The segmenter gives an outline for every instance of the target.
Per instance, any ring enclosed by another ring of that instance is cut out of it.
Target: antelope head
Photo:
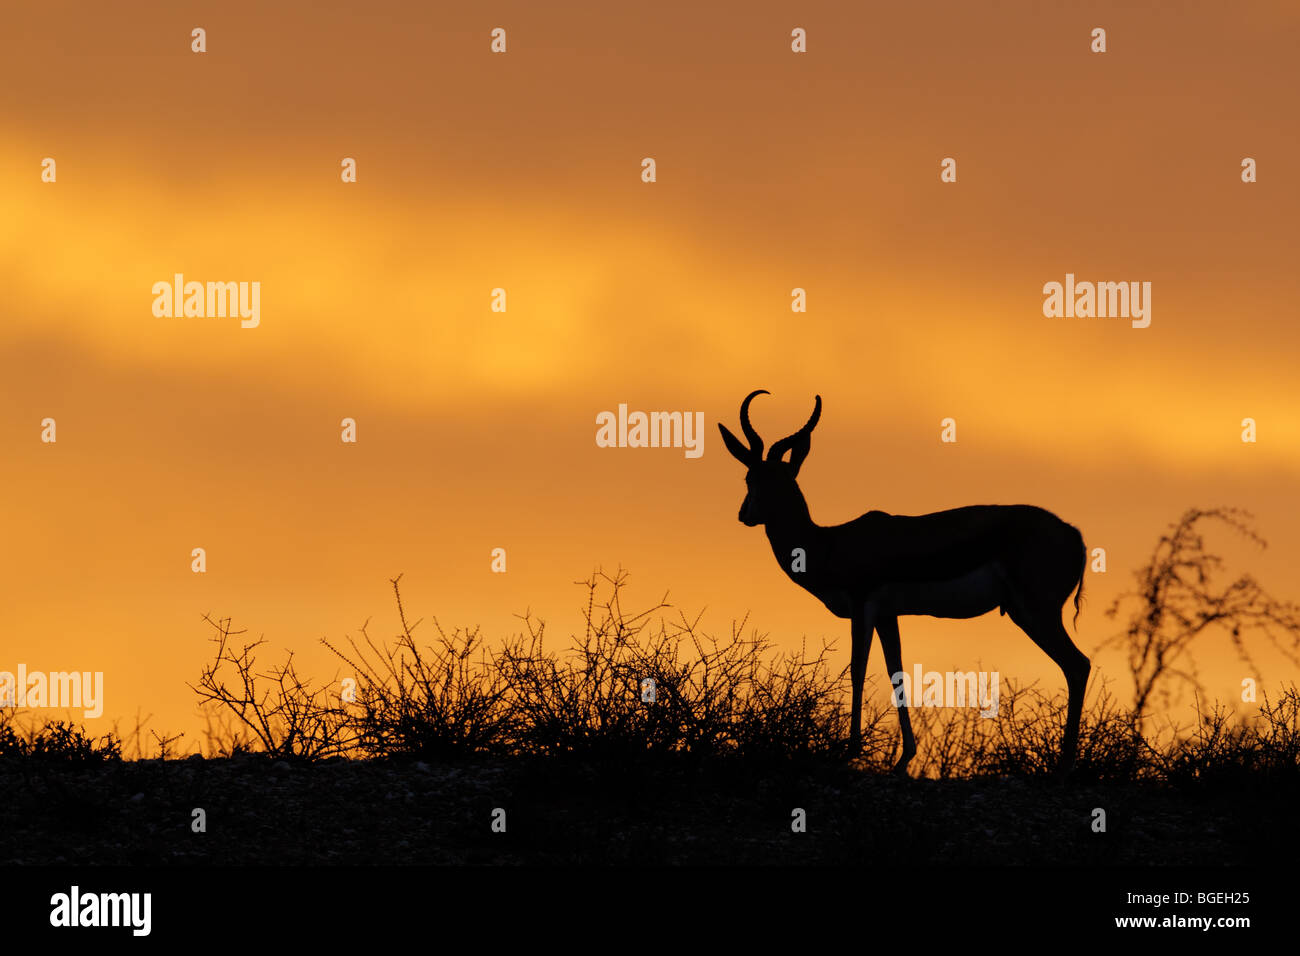
[[[739,513],[739,521],[750,527],[764,524],[787,511],[787,505],[803,499],[796,482],[800,467],[809,452],[811,432],[817,423],[821,412],[821,398],[816,396],[814,411],[806,424],[796,432],[772,445],[765,460],[763,454],[764,443],[749,421],[749,405],[758,394],[771,394],[764,390],[756,390],[745,397],[740,409],[740,423],[749,445],[743,443],[720,422],[719,427],[724,442],[731,454],[747,468],[746,478],[747,492]],[[789,460],[783,460],[789,452]]]

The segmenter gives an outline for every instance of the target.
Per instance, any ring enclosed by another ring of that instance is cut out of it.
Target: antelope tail
[[[1081,558],[1080,571],[1074,598],[1075,613],[1073,617],[1073,626],[1077,632],[1077,622],[1081,609],[1081,601],[1083,593],[1084,579],[1086,575],[1088,562],[1088,552],[1080,532],[1079,539]]]

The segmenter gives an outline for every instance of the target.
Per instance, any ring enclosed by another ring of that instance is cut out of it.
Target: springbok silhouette
[[[1068,689],[1067,717],[1059,768],[1063,776],[1073,765],[1090,662],[1072,641],[1061,620],[1064,605],[1073,591],[1076,627],[1088,554],[1080,531],[1047,510],[1027,505],[976,505],[916,516],[894,515],[874,510],[842,525],[816,525],[796,480],[822,409],[819,395],[811,418],[800,430],[774,444],[764,460],[762,440],[749,421],[751,400],[767,390],[755,390],[742,401],[739,417],[748,447],[719,423],[726,448],[745,466],[747,491],[738,516],[745,526],[764,526],[775,557],[789,578],[819,599],[835,616],[852,620],[850,750],[860,752],[863,683],[873,632],[879,633],[889,676],[903,672],[897,617],[911,615],[965,619],[1000,609],[1063,670]],[[905,696],[898,707],[904,750],[893,772],[903,774],[916,749]]]

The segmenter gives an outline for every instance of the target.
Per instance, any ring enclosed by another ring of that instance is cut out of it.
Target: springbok
[[[894,515],[874,510],[842,525],[824,526],[815,524],[796,480],[822,409],[819,395],[811,418],[800,430],[774,444],[764,460],[762,440],[749,421],[749,405],[763,390],[755,390],[742,401],[740,419],[748,447],[720,423],[722,437],[730,453],[746,467],[747,492],[738,517],[746,526],[764,525],[772,550],[787,576],[823,602],[835,616],[852,620],[850,749],[860,751],[863,684],[873,631],[879,633],[889,676],[903,672],[897,616],[918,615],[946,618],[973,618],[999,608],[1062,668],[1068,687],[1067,718],[1059,767],[1062,775],[1072,768],[1090,662],[1072,641],[1061,620],[1062,609],[1073,590],[1077,626],[1087,554],[1080,531],[1044,509],[1026,505],[974,505],[918,516]],[[916,749],[905,698],[899,691],[899,717],[904,750],[893,772],[903,774]]]

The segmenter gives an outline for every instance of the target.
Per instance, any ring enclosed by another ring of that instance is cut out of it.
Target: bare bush
[[[477,629],[445,629],[433,618],[436,637],[430,646],[417,643],[419,621],[408,620],[397,578],[391,581],[401,630],[391,644],[370,639],[366,625],[346,649],[324,642],[356,675],[356,700],[339,701],[332,684],[315,689],[297,677],[292,661],[260,672],[253,654],[263,641],[235,646],[229,620],[215,622],[217,653],[196,687],[209,720],[208,750],[215,753],[264,752],[310,758],[332,755],[453,759],[485,755],[570,757],[612,768],[647,759],[842,761],[847,755],[846,670],[832,668],[833,647],[777,654],[765,636],[744,633],[748,620],[734,621],[727,636],[715,638],[664,599],[638,611],[624,607],[627,574],[621,570],[578,582],[585,592],[583,630],[557,652],[547,646],[545,622],[525,613],[524,632],[491,651]],[[1221,706],[1199,714],[1191,729],[1142,727],[1136,710],[1122,707],[1104,684],[1095,688],[1084,710],[1075,774],[1092,781],[1231,781],[1243,773],[1264,772],[1270,780],[1295,781],[1300,757],[1300,696],[1292,685],[1273,703],[1266,694],[1256,716],[1233,719]],[[911,708],[919,744],[913,770],[936,779],[989,775],[1046,776],[1056,773],[1066,710],[1066,697],[1006,682],[995,718],[984,718],[976,707]],[[863,750],[856,765],[883,769],[891,765],[900,743],[895,708],[868,702],[863,715]],[[171,741],[154,735],[164,756]]]
[[[525,616],[527,633],[506,646],[497,660],[519,715],[517,745],[520,752],[601,757],[676,754],[698,757],[804,755],[842,750],[847,721],[843,711],[843,674],[831,674],[825,647],[818,656],[772,655],[766,637],[743,637],[744,621],[733,625],[728,638],[715,638],[700,631],[698,617],[692,621],[679,611],[675,619],[655,614],[670,607],[665,600],[636,613],[624,610],[621,597],[628,576],[621,570],[612,575],[599,571],[581,585],[587,589],[584,632],[565,655],[545,650],[544,623]]]
[[[1262,548],[1267,544],[1250,525],[1251,513],[1235,508],[1191,509],[1160,538],[1147,565],[1134,572],[1139,587],[1116,598],[1106,615],[1115,618],[1123,607],[1133,607],[1126,629],[1099,645],[1123,647],[1134,684],[1134,714],[1140,720],[1157,690],[1166,706],[1175,701],[1179,684],[1190,685],[1204,697],[1194,654],[1194,643],[1205,634],[1215,630],[1227,638],[1241,660],[1257,673],[1246,638],[1256,634],[1300,667],[1300,607],[1273,597],[1247,572],[1226,583],[1219,582],[1223,559],[1207,551],[1201,528],[1202,522],[1219,522]]]
[[[213,662],[203,667],[198,686],[190,685],[203,703],[214,703],[224,708],[243,725],[266,754],[277,757],[314,759],[347,752],[355,742],[349,737],[349,720],[329,685],[313,688],[299,677],[290,651],[285,663],[258,673],[255,652],[266,640],[244,643],[238,651],[230,639],[246,632],[231,630],[231,619],[214,620],[206,614],[203,619],[217,631],[211,639],[217,645]]]
[[[353,669],[357,681],[355,705],[347,718],[358,747],[363,753],[392,756],[457,757],[505,751],[512,736],[516,713],[506,696],[505,684],[477,629],[470,631],[457,628],[448,634],[435,617],[433,624],[439,635],[435,643],[421,650],[413,634],[421,620],[409,624],[402,602],[398,577],[391,582],[402,628],[393,647],[373,642],[363,624],[360,643],[349,637],[350,657],[322,638],[322,643]]]
[[[121,760],[121,741],[111,733],[95,738],[86,733],[84,727],[61,721],[49,722],[39,727],[31,727],[26,733],[18,732],[10,719],[0,730],[0,757],[15,757],[45,761],[57,761],[87,763]]]

